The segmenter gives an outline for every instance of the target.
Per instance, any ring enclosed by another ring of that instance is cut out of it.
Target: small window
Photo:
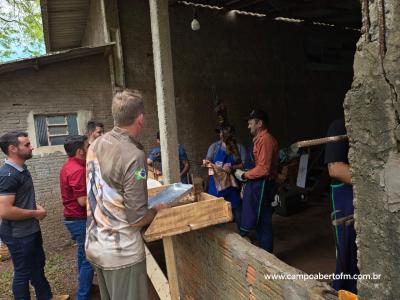
[[[69,114],[65,115],[34,115],[36,138],[38,147],[45,146],[63,145],[66,136],[71,135],[77,135],[78,133],[77,119],[76,114]]]

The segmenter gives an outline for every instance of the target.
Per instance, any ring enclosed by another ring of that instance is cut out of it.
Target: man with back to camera
[[[82,135],[68,136],[65,141],[64,147],[68,157],[60,172],[60,183],[61,195],[64,208],[64,223],[71,235],[71,238],[77,242],[77,271],[78,279],[77,300],[83,300],[89,299],[94,273],[92,266],[86,259],[85,248],[86,227],[87,213],[86,209],[87,203],[86,178],[86,156],[88,145],[88,137]]]
[[[31,175],[25,163],[25,162],[31,158],[33,149],[27,134],[23,132],[15,131],[7,133],[0,137],[0,148],[7,157],[4,164],[0,169],[0,217],[2,221],[0,225],[0,237],[7,246],[14,266],[14,273],[12,287],[14,298],[23,300],[30,299],[29,283],[31,283],[35,290],[36,298],[40,300],[59,299],[69,299],[69,295],[57,296],[53,296],[44,272],[45,262],[45,256],[39,222],[46,217],[47,213],[43,207],[36,203],[34,187]]]
[[[147,165],[143,146],[139,143],[138,138],[144,128],[144,106],[141,94],[137,91],[127,89],[114,95],[112,103],[112,113],[115,125],[113,129],[97,139],[89,147],[87,157],[87,181],[88,215],[86,242],[85,246],[87,258],[94,265],[97,275],[102,300],[118,300],[122,299],[139,300],[144,300],[148,298],[146,263],[144,245],[140,229],[152,221],[157,210],[166,206],[162,205],[149,209],[147,195]]]

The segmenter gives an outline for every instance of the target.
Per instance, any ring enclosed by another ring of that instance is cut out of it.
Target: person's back
[[[139,228],[130,226],[146,214],[147,210],[147,195],[145,154],[140,144],[134,140],[124,131],[116,126],[113,130],[98,138],[90,147],[87,155],[88,189],[88,216],[89,222],[86,253],[88,258],[92,263],[105,269],[110,269],[132,265],[144,259],[144,245]],[[125,187],[131,183],[132,187],[128,191]],[[128,196],[130,200],[126,201]]]
[[[158,209],[164,208],[161,204],[149,209],[147,205],[147,165],[143,148],[136,139],[143,130],[144,122],[144,107],[141,95],[138,91],[130,90],[125,90],[114,95],[112,106],[112,112],[115,126],[112,131],[98,138],[89,148],[87,156],[87,187],[88,213],[86,243],[85,247],[88,260],[95,266],[102,300],[115,299],[146,300],[148,293],[144,244],[139,230],[152,221]]]

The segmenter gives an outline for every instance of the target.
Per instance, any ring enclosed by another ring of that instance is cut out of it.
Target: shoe
[[[68,295],[56,295],[52,297],[52,300],[66,300],[70,299],[70,296]]]

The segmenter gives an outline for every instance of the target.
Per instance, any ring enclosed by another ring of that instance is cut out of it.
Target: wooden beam
[[[221,198],[217,198],[213,197],[212,199],[192,203],[165,209],[159,211],[153,221],[144,234],[144,239],[148,242],[180,234],[218,224],[229,222],[233,219],[230,203]]]
[[[163,242],[165,258],[166,262],[168,277],[169,288],[171,297],[172,300],[176,300],[180,299],[180,294],[178,280],[176,264],[174,249],[173,242],[173,237],[170,236],[168,237],[163,238]]]
[[[163,272],[152,255],[147,246],[145,246],[146,258],[147,274],[152,283],[154,288],[159,296],[160,300],[171,300],[171,295],[169,286],[168,281]]]

